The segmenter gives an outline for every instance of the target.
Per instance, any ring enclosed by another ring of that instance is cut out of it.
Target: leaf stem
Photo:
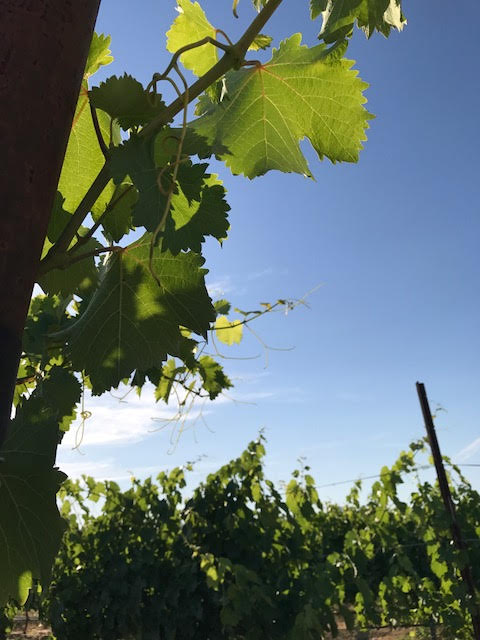
[[[109,153],[108,148],[104,140],[100,127],[97,114],[96,109],[89,98],[88,99],[91,115],[92,120],[97,138],[100,148],[106,160],[109,158]]]

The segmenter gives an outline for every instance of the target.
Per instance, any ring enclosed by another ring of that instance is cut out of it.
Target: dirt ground
[[[25,633],[25,619],[20,617],[16,618],[14,629],[7,640],[18,640],[22,639],[37,640],[47,639],[51,633],[49,628],[42,625],[35,614],[31,614]],[[358,632],[354,633],[343,631],[337,636],[337,640],[374,640],[409,640],[409,629],[394,630],[382,629],[380,630],[371,630],[368,635],[360,636]]]

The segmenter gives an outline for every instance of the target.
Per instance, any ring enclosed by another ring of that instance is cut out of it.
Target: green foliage
[[[179,14],[173,23],[171,28],[167,33],[167,49],[173,54],[182,47],[201,40],[206,37],[216,38],[216,30],[210,23],[199,3],[188,0],[177,0],[177,10]],[[205,44],[204,45],[181,54],[180,60],[184,67],[192,71],[195,75],[200,76],[206,73],[218,60],[218,50],[213,44]]]
[[[415,453],[423,443],[413,443],[391,468],[384,467],[363,504],[357,498],[362,483],[357,483],[343,506],[321,503],[308,465],[294,471],[283,495],[264,475],[264,440],[261,435],[238,457],[211,474],[194,490],[185,491],[191,465],[158,474],[156,481],[132,479],[132,486],[123,492],[115,482],[97,482],[91,478],[66,483],[61,490],[62,512],[70,524],[55,565],[52,584],[40,606],[58,640],[145,638],[240,640],[248,638],[282,640],[336,636],[341,618],[349,630],[381,626],[435,625],[443,638],[470,639],[471,633],[467,599],[458,574],[463,561],[453,552],[448,527],[437,486],[419,481],[407,503],[398,497],[398,488],[416,469]],[[460,477],[454,496],[465,533],[478,542],[480,496]],[[470,563],[477,567],[479,545],[471,543]],[[480,575],[475,574],[476,585],[480,585]]]
[[[401,32],[406,22],[402,11],[401,0],[343,0],[339,2],[334,0],[311,0],[310,5],[312,20],[321,15],[323,23],[319,37],[328,43],[339,41],[346,37],[351,37],[355,23],[364,31],[367,37],[371,37],[376,30],[388,37],[393,27]]]
[[[344,57],[343,37],[333,46],[304,47],[298,34],[282,42],[266,65],[244,58],[248,51],[268,48],[272,38],[261,34],[275,6],[263,0],[252,0],[260,14],[235,46],[208,21],[198,2],[178,0],[179,14],[167,35],[167,48],[175,55],[163,74],[155,72],[146,88],[128,74],[91,86],[95,72],[112,61],[109,36],[93,36],[38,272],[38,283],[45,294],[32,300],[27,320],[14,401],[17,412],[0,455],[0,505],[9,515],[0,552],[0,605],[12,596],[22,602],[33,579],[48,582],[49,568],[64,525],[56,509],[54,495],[64,475],[55,468],[56,445],[74,417],[81,383],[99,394],[123,383],[140,390],[147,381],[155,384],[157,400],[168,401],[179,385],[189,397],[215,398],[232,384],[219,362],[201,353],[213,331],[224,344],[238,344],[242,331],[225,300],[214,305],[205,288],[203,244],[210,236],[223,243],[230,227],[225,188],[204,161],[216,154],[235,172],[254,177],[273,169],[311,175],[298,143],[307,136],[320,157],[336,161],[356,161],[370,116],[363,106],[365,84]],[[264,620],[275,590],[269,585],[264,605],[252,609],[241,603],[248,590],[261,596],[265,577],[257,573],[259,567],[227,562],[216,550],[202,550],[195,571],[203,590],[205,570],[211,580],[224,581],[237,604],[227,606],[219,599],[213,607],[222,612],[219,629],[239,629],[250,619]],[[336,42],[338,33],[346,34],[355,21],[370,34],[374,28],[387,34],[391,25],[400,26],[394,0],[382,10],[381,0],[325,3],[312,0],[312,14],[324,16],[323,39]],[[168,106],[157,89],[164,81],[183,90],[187,81],[180,64],[198,76],[194,91],[188,90]],[[298,633],[306,634],[322,623],[306,601],[296,619]],[[280,306],[289,309],[298,304],[283,300],[250,312],[237,311],[244,324]],[[202,115],[188,124],[187,106],[200,94],[196,112]],[[139,241],[131,242],[130,231],[146,233]],[[183,112],[183,125],[172,126],[173,120]],[[135,586],[133,598],[139,598],[143,587]],[[264,505],[255,517],[267,517]],[[105,606],[99,597],[91,606]],[[285,508],[272,498],[279,513]],[[195,41],[211,38],[197,47]],[[218,586],[217,599],[225,592]]]
[[[101,83],[99,87],[94,87],[89,93],[90,102],[96,108],[105,111],[109,116],[117,121],[122,129],[127,130],[147,123],[161,112],[165,107],[159,96],[152,97],[147,94],[141,84],[130,75],[125,74],[119,78],[113,75],[106,81]]]
[[[58,516],[55,493],[66,476],[54,467],[56,448],[60,437],[59,424],[80,398],[79,382],[61,367],[53,367],[41,385],[37,386],[30,399],[21,401],[2,450],[3,461],[0,466],[0,512],[10,516],[2,519],[2,544],[0,548],[0,603],[12,598],[24,603],[34,578],[39,578],[44,584],[48,582],[52,563],[58,548],[65,524]]]
[[[217,318],[215,325],[216,336],[221,342],[230,346],[233,344],[237,344],[241,342],[243,335],[243,325],[238,321],[229,321],[227,317],[222,315]]]
[[[241,173],[250,178],[261,175],[272,169],[312,176],[310,170],[299,146],[299,141],[307,136],[321,160],[326,155],[332,162],[341,161],[356,162],[368,120],[371,116],[362,106],[365,101],[362,93],[366,86],[351,69],[354,62],[339,58],[322,45],[311,48],[301,45],[301,35],[297,34],[284,42],[274,52],[270,62],[250,69],[230,72],[226,77],[226,90],[228,98],[218,104],[202,101],[202,117],[192,123],[196,131],[207,138],[212,145],[220,144],[228,149],[228,154],[219,154],[233,173]],[[249,131],[249,136],[237,136],[239,122]]]
[[[100,285],[86,310],[79,319],[61,333],[56,334],[56,338],[66,337],[68,341],[68,352],[76,369],[85,371],[91,381],[93,393],[99,394],[117,385],[137,369],[144,371],[161,364],[168,354],[187,358],[193,348],[193,342],[182,335],[180,325],[198,334],[205,335],[214,317],[214,310],[204,284],[203,258],[193,253],[182,253],[176,256],[154,248],[150,270],[151,237],[147,234],[141,239],[112,256],[102,275]]]
[[[3,609],[0,609],[0,640],[7,640],[11,631],[12,631],[14,618],[18,610],[17,606],[13,600],[10,600]]]

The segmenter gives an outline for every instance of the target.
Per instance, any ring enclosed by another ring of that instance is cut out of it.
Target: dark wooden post
[[[417,381],[416,386],[426,429],[437,474],[441,494],[450,524],[452,539],[457,549],[461,551],[466,551],[466,546],[464,542],[461,530],[457,520],[455,506],[451,494],[433,421],[424,384]],[[459,570],[463,580],[468,594],[471,600],[472,623],[474,632],[473,639],[480,640],[480,614],[470,565],[467,564]]]
[[[6,437],[25,321],[74,113],[100,0],[0,0],[0,229],[0,446]]]

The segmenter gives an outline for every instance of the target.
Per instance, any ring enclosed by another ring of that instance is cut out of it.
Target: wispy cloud
[[[233,291],[234,287],[230,276],[225,276],[225,277],[214,280],[206,284],[209,295],[213,298],[217,298],[225,295]]]
[[[59,454],[56,464],[71,478],[75,479],[79,478],[83,475],[91,476],[98,480],[127,480],[131,475],[127,470],[123,470],[114,464],[113,459],[107,459],[99,461],[86,460],[82,460],[78,453],[78,460],[72,460],[70,455],[68,461],[64,459],[67,456]]]
[[[71,449],[80,443],[82,447],[89,446],[118,445],[125,445],[141,441],[153,435],[164,424],[175,420],[179,410],[175,406],[169,407],[161,403],[156,404],[153,393],[153,387],[143,389],[141,398],[131,393],[123,401],[111,396],[93,397],[86,395],[85,407],[92,415],[82,423],[80,418],[73,423],[62,442],[61,449]],[[190,421],[198,418],[200,408],[194,407],[183,419]]]
[[[455,460],[459,462],[463,462],[470,459],[475,454],[480,451],[480,438],[477,438],[474,440],[454,456]]]

